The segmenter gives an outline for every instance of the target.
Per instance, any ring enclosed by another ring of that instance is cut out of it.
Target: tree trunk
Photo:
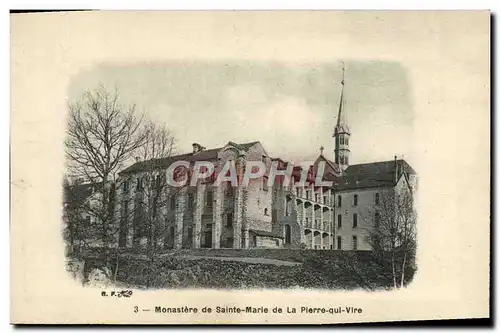
[[[397,283],[395,267],[395,258],[394,249],[392,252],[391,265],[392,263],[392,272],[394,288],[397,288]]]
[[[148,249],[148,253],[150,257],[153,257],[155,250],[155,232],[154,223],[152,222],[150,222],[149,231]]]
[[[401,271],[402,270],[401,278],[401,282],[400,287],[403,288],[404,286],[405,271],[406,261],[407,255],[405,251],[402,265]]]
[[[107,263],[108,257],[108,241],[107,234],[108,226],[107,222],[108,210],[108,198],[106,189],[107,179],[107,175],[105,175],[103,179],[103,184],[102,189],[103,199],[102,203],[103,205],[101,214],[102,216],[102,229],[103,227],[102,235],[102,239],[104,252],[103,257],[104,255],[104,262]]]
[[[68,255],[73,255],[74,251],[74,237],[72,228],[70,228],[69,231],[69,246]]]
[[[119,252],[117,252],[116,257],[116,262],[114,275],[113,280],[114,284],[116,284],[116,280],[118,271],[119,263]]]

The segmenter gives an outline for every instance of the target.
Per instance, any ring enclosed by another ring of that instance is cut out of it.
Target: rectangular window
[[[194,207],[194,195],[195,194],[191,193],[189,194],[188,195],[188,209],[193,209]]]
[[[359,195],[355,194],[353,200],[353,205],[356,206],[358,205],[358,196]]]
[[[355,228],[356,228],[358,223],[357,219],[358,221],[357,217],[358,218],[356,213],[354,213],[353,216],[353,223],[352,227]]]
[[[128,220],[128,201],[126,200],[124,200],[122,204],[123,208],[122,206],[122,219],[127,220]]]
[[[342,249],[342,240],[340,236],[338,236],[337,239],[337,249],[340,250]]]
[[[233,195],[233,187],[230,182],[227,182],[227,184],[225,190],[225,196],[228,197],[232,197]]]
[[[152,205],[153,217],[156,217],[157,211],[157,201],[155,200],[153,200]]]
[[[375,205],[379,205],[380,199],[379,193],[375,193]]]
[[[206,207],[210,209],[212,208],[213,204],[213,194],[212,190],[207,190],[206,195]]]
[[[327,201],[327,196],[323,196],[323,204],[328,204]]]
[[[353,250],[357,250],[358,248],[358,243],[357,236],[352,236],[352,248]]]
[[[233,213],[229,212],[231,213],[227,213],[226,220],[226,226],[228,227],[232,227],[233,225]]]
[[[123,184],[123,188],[125,193],[127,193],[129,188],[128,183],[128,182],[126,179]]]
[[[338,217],[338,228],[341,228],[342,226],[342,215],[339,214]]]
[[[229,248],[232,248],[233,247],[234,239],[232,237],[228,237],[226,242],[226,246]]]
[[[339,194],[337,197],[337,206],[340,207],[342,206],[342,198]]]

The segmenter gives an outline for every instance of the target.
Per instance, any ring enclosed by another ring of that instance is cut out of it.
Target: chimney
[[[197,143],[194,143],[192,144],[193,148],[193,154],[204,150],[206,148]]]
[[[141,160],[139,156],[136,156],[135,159],[136,162],[140,162]]]

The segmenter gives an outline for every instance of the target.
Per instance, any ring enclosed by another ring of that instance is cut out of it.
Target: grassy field
[[[152,259],[144,255],[124,254],[118,257],[117,281],[132,288],[155,289],[209,288],[222,289],[276,289],[291,288],[348,290],[357,289],[377,290],[391,288],[392,284],[389,264],[374,257],[371,252],[361,251],[301,250],[266,249],[249,249],[245,250],[227,249],[197,249],[172,251],[161,254]],[[406,274],[409,283],[412,279],[414,270],[410,268]],[[116,268],[116,256],[110,265],[113,273]],[[297,265],[284,265],[280,261],[292,262]],[[92,261],[88,261],[87,269],[92,267]],[[98,265],[98,261],[94,260],[94,265]]]

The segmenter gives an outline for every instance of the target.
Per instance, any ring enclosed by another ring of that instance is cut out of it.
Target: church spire
[[[344,95],[345,77],[345,70],[344,63],[342,60],[342,70],[341,91],[340,100],[338,113],[337,122],[335,129],[336,133],[338,131],[344,131],[349,132],[349,128],[347,122],[345,111],[345,99]]]
[[[348,167],[349,163],[349,142],[350,132],[346,117],[345,104],[344,87],[345,89],[345,70],[344,63],[342,60],[342,70],[341,91],[338,114],[337,119],[337,123],[335,127],[333,136],[335,141],[335,161],[343,171]]]

